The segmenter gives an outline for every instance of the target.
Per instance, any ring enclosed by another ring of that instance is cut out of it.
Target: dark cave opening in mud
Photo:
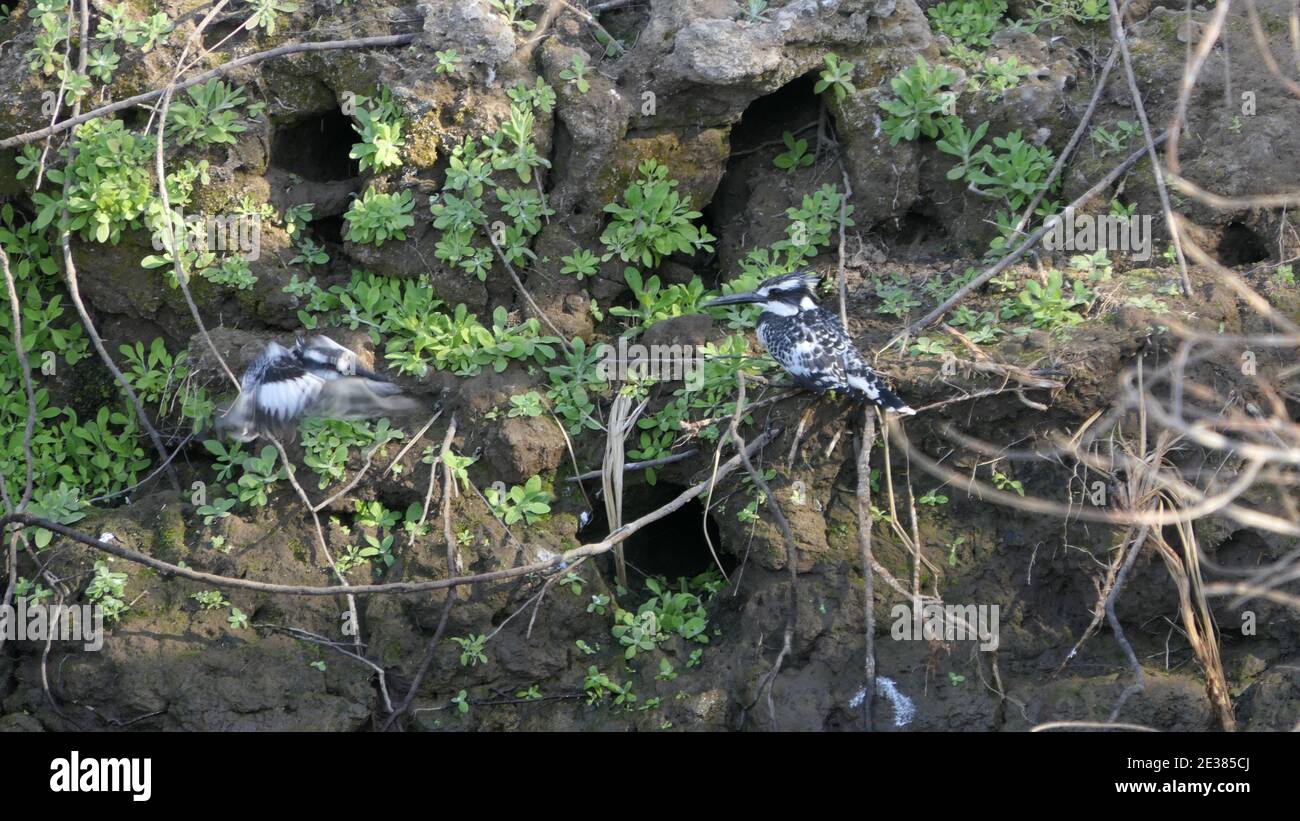
[[[323,217],[313,220],[310,228],[321,242],[337,244],[342,244],[345,226],[345,218],[341,215]]]
[[[942,240],[949,235],[942,221],[917,209],[911,209],[901,217],[882,224],[883,234],[896,246],[918,246],[934,240]]]
[[[358,164],[348,156],[357,137],[350,119],[337,108],[323,114],[277,127],[272,143],[271,165],[311,181],[325,182],[351,179],[359,173]]]
[[[746,209],[753,193],[752,181],[753,165],[747,162],[754,154],[784,152],[782,141],[785,132],[791,132],[795,138],[807,141],[807,152],[816,152],[817,127],[821,113],[821,100],[814,92],[818,72],[814,71],[796,78],[772,92],[751,101],[730,133],[730,156],[721,180],[712,199],[701,207],[701,222],[718,240],[714,264],[720,256],[725,264],[724,247],[738,250],[746,231]],[[714,270],[700,271],[707,285],[717,285],[710,278]],[[834,118],[828,118],[827,128],[834,128]],[[753,244],[753,237],[747,237],[747,244]]]
[[[1222,264],[1229,267],[1257,263],[1269,259],[1269,252],[1265,241],[1253,230],[1240,222],[1234,221],[1226,226],[1216,249],[1216,254]]]
[[[697,498],[688,502],[676,511],[653,523],[644,527],[624,542],[624,553],[629,569],[629,585],[634,592],[642,591],[645,577],[664,577],[673,582],[680,577],[690,578],[718,567],[709,546],[710,541],[724,570],[729,574],[736,564],[735,557],[723,547],[720,530],[712,515],[705,517],[703,502]],[[656,485],[629,486],[625,491],[623,521],[628,522],[666,504],[687,489],[683,486],[661,481]],[[607,532],[602,503],[594,499],[599,508],[596,519],[582,535],[585,542],[602,537]],[[614,556],[610,553],[602,556],[602,570],[612,580],[615,575]]]
[[[249,33],[245,26],[245,21],[237,18],[226,20],[217,20],[210,22],[203,31],[202,38],[205,50],[213,50],[220,44],[226,46],[237,45],[248,39]]]
[[[809,150],[814,149],[816,127],[821,110],[821,99],[814,92],[818,72],[814,71],[798,77],[770,93],[756,99],[747,106],[740,120],[731,131],[731,156],[728,171],[742,155],[768,143],[780,143],[784,131],[797,132],[794,136],[809,139]]]

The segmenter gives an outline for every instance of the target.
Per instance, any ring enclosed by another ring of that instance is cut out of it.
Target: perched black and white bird
[[[241,442],[251,441],[264,434],[277,434],[288,430],[302,417],[313,416],[352,420],[413,412],[419,408],[419,403],[404,394],[400,388],[361,366],[356,354],[325,336],[319,335],[306,339],[299,337],[290,350],[272,340],[246,371],[241,380],[241,392],[228,410],[218,416],[216,427],[219,434]]]
[[[887,387],[881,378],[867,364],[847,334],[837,315],[816,305],[815,289],[819,279],[815,274],[793,273],[768,279],[757,290],[725,296],[706,302],[704,307],[757,302],[764,309],[757,322],[757,336],[774,359],[802,386],[820,393],[832,390],[863,400],[868,400],[889,412],[911,415],[916,412]]]

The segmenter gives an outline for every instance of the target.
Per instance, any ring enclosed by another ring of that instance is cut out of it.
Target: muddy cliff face
[[[315,520],[287,478],[261,483],[197,435],[180,399],[145,403],[176,456],[177,489],[143,469],[94,491],[70,527],[162,562],[230,579],[303,587],[421,583],[484,574],[482,582],[411,593],[301,595],[208,584],[59,537],[20,555],[18,572],[68,603],[102,602],[104,573],[126,573],[100,650],[8,640],[0,653],[0,729],[379,730],[410,693],[399,724],[413,730],[853,729],[863,726],[867,612],[874,614],[875,730],[1024,730],[1051,721],[1106,721],[1132,676],[1129,644],[1145,680],[1113,719],[1175,731],[1224,725],[1204,659],[1189,642],[1182,582],[1195,565],[1209,583],[1292,556],[1296,538],[1214,507],[1185,525],[1136,526],[1122,517],[1159,496],[1114,454],[1158,442],[1158,423],[1125,392],[1125,380],[1169,366],[1189,330],[1227,338],[1276,332],[1300,313],[1289,264],[1300,245],[1283,210],[1238,202],[1300,180],[1300,106],[1260,60],[1245,12],[1229,14],[1222,42],[1189,98],[1179,174],[1233,202],[1215,205],[1172,191],[1206,260],[1191,257],[1185,294],[1148,159],[1078,211],[1153,217],[1148,258],[1127,249],[1037,250],[972,295],[942,322],[885,345],[1020,240],[1002,230],[1028,204],[1010,184],[964,177],[937,134],[897,139],[886,108],[912,66],[948,67],[952,105],[931,114],[986,126],[987,156],[1042,166],[1019,179],[1032,192],[1080,125],[1111,47],[1105,21],[1065,19],[1033,28],[1017,7],[984,37],[964,41],[913,0],[787,0],[751,13],[732,0],[650,0],[589,17],[537,3],[512,18],[487,0],[305,2],[274,29],[247,29],[232,11],[199,30],[207,6],[160,3],[176,26],[167,43],[125,60],[82,110],[165,86],[191,33],[207,48],[194,71],[302,40],[415,35],[399,46],[302,52],[235,68],[221,76],[261,107],[225,142],[168,144],[167,168],[206,161],[185,206],[194,215],[262,214],[245,287],[197,274],[189,284],[206,337],[165,267],[140,265],[156,248],[143,217],[110,243],[74,232],[70,244],[83,299],[112,356],[138,340],[186,355],[185,390],[201,388],[215,407],[234,393],[220,360],[239,376],[271,340],[325,332],[422,402],[422,416],[391,422],[400,438],[313,429],[285,444],[304,494],[323,503]],[[869,446],[874,596],[865,600],[858,481],[865,407],[841,396],[793,392],[753,338],[753,315],[702,311],[703,293],[748,276],[755,283],[790,262],[827,276],[822,305],[837,311],[841,270],[850,337],[917,413]],[[622,524],[669,506],[730,459],[735,370],[746,369],[745,439],[769,438],[753,461],[794,536],[792,545],[744,466],[636,532],[623,544],[629,582],[619,586],[613,552],[555,560],[614,531],[601,478],[571,480],[602,467],[619,379],[575,378],[574,361],[626,336],[639,345],[704,351],[706,387],[684,395],[674,378],[633,386],[647,403],[627,442],[627,463],[699,449],[695,456],[624,475]],[[1206,603],[1236,728],[1283,731],[1300,723],[1300,615],[1284,601],[1213,596]],[[1259,349],[1242,368],[1244,344],[1209,346],[1185,365],[1189,399],[1294,416],[1286,347]],[[1174,117],[1189,30],[1203,31],[1210,13],[1136,2],[1127,22],[1136,80],[1157,133]],[[1068,204],[1144,143],[1121,66],[1110,72],[1086,130],[1045,203]],[[0,118],[0,138],[46,127],[48,78],[29,68],[37,6],[24,0],[1,25],[0,73],[19,79]],[[710,239],[621,257],[609,234],[632,189],[649,190],[668,180],[685,219]],[[80,422],[126,406],[95,352],[38,379],[51,407],[73,408]],[[1185,436],[1160,443],[1157,463],[1201,486],[1245,475],[1245,457]],[[14,210],[10,231],[37,221],[42,201],[17,147],[0,151],[0,195]],[[359,111],[382,111],[401,120],[400,163],[382,168],[358,162]],[[412,224],[382,244],[359,232],[358,202],[409,195]],[[970,606],[982,638],[929,633],[912,612],[924,603]],[[1295,523],[1294,502],[1284,484],[1245,487],[1234,503]],[[453,210],[477,197],[484,204],[467,224],[473,253],[449,250]],[[38,304],[67,298],[57,256],[49,279],[29,276]],[[1282,44],[1286,2],[1260,2],[1266,35]],[[1276,316],[1224,280],[1222,265],[1253,287]],[[22,495],[22,454],[6,458],[10,495]],[[1124,568],[1113,611],[1123,642],[1101,606]],[[151,115],[138,107],[114,116],[139,131]],[[1065,457],[1082,440],[1098,461]],[[819,87],[844,62],[848,82]],[[141,464],[160,461],[139,434]]]

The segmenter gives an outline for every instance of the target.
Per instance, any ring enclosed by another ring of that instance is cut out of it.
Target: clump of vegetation
[[[896,97],[880,102],[879,106],[889,114],[882,127],[891,139],[891,145],[896,145],[901,140],[915,140],[919,134],[934,139],[939,134],[938,115],[952,112],[957,93],[945,89],[956,82],[958,76],[945,66],[932,67],[918,54],[915,64],[901,72],[891,80],[890,86]]]
[[[405,122],[386,87],[375,100],[363,97],[355,97],[354,127],[361,141],[353,145],[349,157],[358,160],[361,172],[372,169],[378,173],[401,167],[401,150],[405,145],[403,130]]]
[[[522,521],[530,525],[538,521],[550,513],[550,503],[554,498],[553,494],[543,486],[540,476],[529,477],[523,486],[516,485],[504,494],[496,488],[489,488],[485,494],[496,515],[509,525]]]
[[[371,186],[362,197],[354,200],[344,217],[348,225],[345,237],[349,241],[380,246],[390,239],[406,240],[405,230],[414,226],[414,217],[410,215],[414,208],[413,195],[408,189],[395,193],[380,193]]]
[[[639,177],[625,189],[621,204],[617,202],[606,205],[604,210],[612,216],[600,238],[608,250],[603,259],[608,260],[616,256],[624,262],[637,262],[649,270],[657,267],[664,257],[674,253],[694,254],[698,251],[712,251],[714,237],[704,228],[695,224],[702,214],[692,209],[690,198],[676,192],[677,181],[668,178],[668,169],[651,158],[638,165]]]
[[[948,36],[953,42],[968,46],[987,46],[991,44],[991,35],[1001,27],[1007,8],[1006,0],[949,0],[928,8],[927,14],[938,31]]]
[[[175,138],[179,145],[186,145],[192,142],[207,144],[233,144],[236,140],[236,135],[247,130],[247,126],[239,122],[241,118],[239,107],[248,103],[241,89],[214,78],[205,83],[186,89],[189,101],[176,101],[170,107],[168,119],[168,136]],[[262,108],[260,104],[255,108],[250,108],[250,112],[258,112]]]

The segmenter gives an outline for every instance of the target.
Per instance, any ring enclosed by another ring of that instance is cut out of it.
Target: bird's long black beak
[[[763,297],[756,292],[750,291],[733,294],[716,298],[705,303],[700,307],[707,308],[736,304],[752,303],[762,301]]]

